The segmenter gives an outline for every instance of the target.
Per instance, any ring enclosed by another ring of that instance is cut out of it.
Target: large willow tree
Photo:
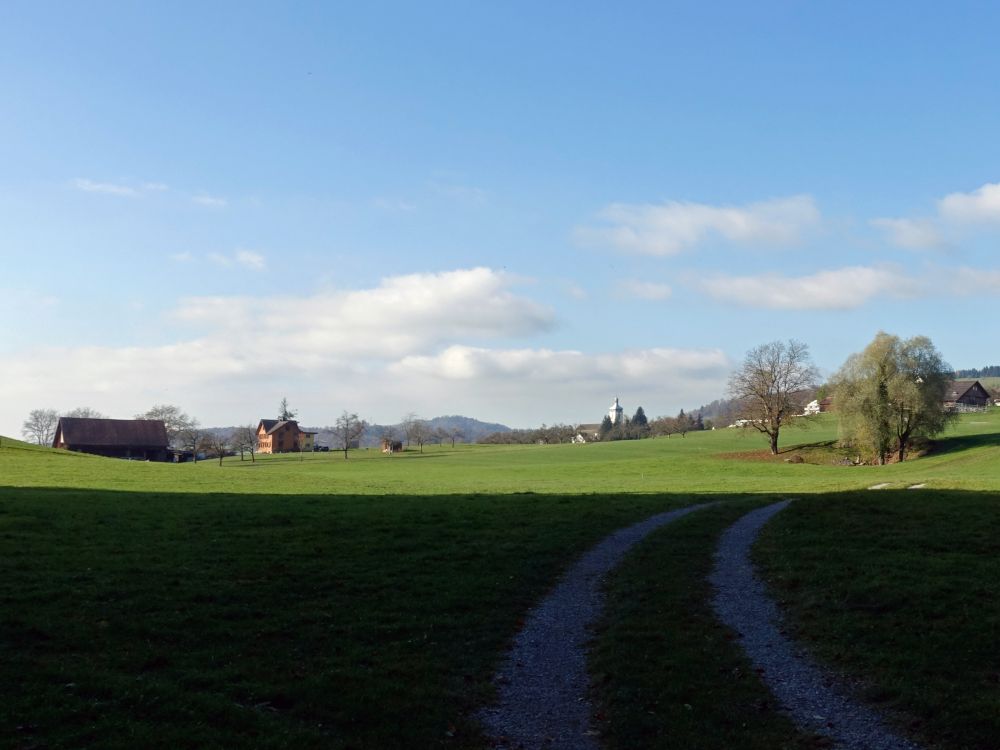
[[[944,397],[952,376],[952,371],[927,337],[919,336],[904,340],[880,331],[874,339],[862,352],[851,355],[834,378],[834,406],[840,417],[841,440],[872,456],[878,464],[884,464],[893,451],[902,462],[914,438],[934,436],[943,430],[954,415],[944,409]]]

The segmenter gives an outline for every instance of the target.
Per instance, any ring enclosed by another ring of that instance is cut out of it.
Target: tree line
[[[980,368],[976,368],[956,370],[955,375],[959,378],[973,378],[996,377],[1000,377],[1000,365],[993,365]]]
[[[631,418],[625,418],[618,424],[613,423],[607,414],[598,428],[596,439],[602,442],[622,440],[634,440],[655,437],[667,437],[678,434],[683,437],[686,433],[712,428],[711,422],[703,420],[700,414],[694,416],[686,414],[682,409],[676,417],[661,416],[649,421],[641,405]],[[580,433],[579,428],[562,423],[553,425],[543,425],[537,428],[517,429],[501,432],[495,432],[482,437],[477,442],[484,444],[556,444],[573,442]],[[593,437],[583,436],[590,441]]]

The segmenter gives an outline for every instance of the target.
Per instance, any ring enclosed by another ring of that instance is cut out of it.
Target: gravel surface
[[[728,529],[721,538],[716,555],[716,566],[710,580],[716,590],[713,606],[720,620],[739,634],[742,646],[765,682],[800,729],[829,737],[841,748],[848,750],[915,750],[919,747],[891,732],[874,711],[857,703],[833,677],[821,670],[782,632],[781,616],[777,606],[767,595],[764,585],[754,573],[749,556],[751,546],[766,522],[791,502],[783,501],[751,512]]]
[[[479,718],[498,748],[514,748],[556,750],[597,750],[597,732],[592,729],[585,645],[591,636],[590,629],[603,608],[602,582],[605,575],[617,565],[628,550],[654,530],[695,510],[715,503],[706,503],[660,514],[613,533],[585,554],[565,575],[553,591],[526,616],[525,623],[495,680],[499,695],[499,703],[480,712]]]

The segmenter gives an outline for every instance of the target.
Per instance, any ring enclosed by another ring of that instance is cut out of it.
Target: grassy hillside
[[[578,446],[436,446],[389,457],[372,451],[294,456],[170,465],[104,459],[28,446],[4,439],[0,452],[0,732],[15,747],[483,747],[472,712],[491,696],[490,675],[524,613],[581,552],[615,528],[665,509],[695,502],[708,493],[727,505],[653,537],[613,581],[616,600],[596,655],[609,741],[626,748],[654,736],[665,747],[810,747],[767,705],[767,694],[704,607],[704,575],[718,531],[746,508],[791,494],[804,500],[776,522],[762,552],[804,632],[825,655],[866,638],[892,641],[901,621],[919,623],[917,639],[897,639],[899,659],[839,659],[838,666],[884,688],[894,711],[931,729],[943,748],[974,747],[995,728],[994,694],[996,598],[976,595],[996,584],[988,531],[1000,516],[1000,414],[967,415],[928,457],[882,468],[785,463],[799,443],[829,443],[836,431],[829,417],[810,431],[787,433],[781,457],[767,458],[762,439],[726,429],[667,439]],[[948,691],[948,663],[969,664],[949,654],[949,629],[980,665],[963,692]],[[879,557],[865,557],[893,527],[905,521],[905,540]],[[918,681],[906,672],[907,654],[935,643]],[[851,606],[832,629],[809,624],[846,600]],[[973,563],[941,566],[941,555],[962,548]],[[943,723],[927,707],[948,699],[957,707]],[[734,711],[715,719],[702,695]],[[843,560],[854,528],[867,535]],[[878,587],[887,568],[906,572]],[[901,681],[920,689],[917,697],[898,687]],[[857,491],[886,482],[889,492]],[[843,587],[870,585],[865,597]],[[872,607],[872,589],[886,607]]]
[[[828,415],[810,429],[784,431],[781,455],[775,460],[744,460],[766,458],[765,443],[758,434],[726,429],[650,440],[580,445],[524,446],[426,446],[423,453],[413,450],[387,457],[376,450],[352,451],[346,462],[340,453],[262,456],[255,462],[227,458],[221,467],[214,461],[175,465],[122,461],[56,451],[28,452],[19,448],[0,448],[0,481],[3,485],[117,489],[169,492],[228,492],[258,494],[423,494],[532,492],[545,493],[596,492],[813,492],[864,488],[883,481],[893,486],[927,482],[929,486],[973,489],[995,487],[1000,480],[1000,466],[987,458],[1000,432],[1000,409],[985,415],[967,415],[939,441],[936,453],[924,459],[885,467],[855,467],[785,463],[800,443],[828,443],[836,437],[836,422]],[[739,459],[734,454],[760,454]]]

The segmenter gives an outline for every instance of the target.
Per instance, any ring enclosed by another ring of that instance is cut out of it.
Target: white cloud
[[[957,192],[947,195],[938,202],[938,209],[941,216],[955,223],[1000,223],[1000,183],[988,183],[971,192],[967,193]]]
[[[210,195],[206,193],[201,193],[192,197],[193,202],[206,207],[215,208],[222,208],[227,206],[229,202],[225,199],[220,197]]]
[[[928,219],[888,218],[878,218],[870,221],[871,225],[884,231],[892,244],[909,249],[938,249],[945,246],[945,242],[934,222]]]
[[[261,393],[293,381],[323,384],[321,399],[341,398],[348,390],[367,402],[367,409],[382,409],[381,400],[397,397],[411,400],[410,408],[422,408],[426,394],[417,394],[387,373],[387,366],[399,359],[436,350],[440,346],[535,334],[553,325],[553,311],[514,292],[521,279],[486,267],[447,272],[388,277],[372,288],[319,293],[310,296],[256,297],[206,297],[184,300],[173,313],[173,321],[192,325],[192,338],[163,346],[98,346],[37,349],[5,357],[5,406],[0,403],[0,423],[16,424],[18,404],[89,403],[109,414],[126,417],[158,400],[182,400],[189,409],[203,411],[202,421],[246,419],[244,414],[219,415],[216,399],[234,400],[238,392],[247,404],[255,404]],[[447,401],[447,388],[433,392]],[[65,372],[75,373],[68,382]]]
[[[375,357],[392,358],[455,339],[475,339],[528,335],[550,328],[554,319],[550,310],[509,290],[520,279],[485,267],[434,274],[417,274],[385,278],[376,288],[318,294],[307,297],[246,298],[242,297],[205,297],[185,300],[174,314],[177,319],[199,326],[226,326],[226,340],[246,339],[245,346],[289,359],[323,362],[333,358]]]
[[[418,207],[413,203],[401,200],[380,197],[375,199],[373,203],[375,207],[381,210],[393,213],[415,213]]]
[[[266,269],[266,259],[262,254],[248,250],[238,250],[231,254],[212,252],[204,256],[207,261],[215,265],[223,268],[242,267],[248,270],[261,271]],[[180,262],[189,262],[195,259],[191,253],[186,252],[172,255],[171,259]]]
[[[629,413],[641,404],[649,415],[669,413],[717,398],[724,390],[731,362],[719,349],[694,350],[667,348],[640,349],[592,354],[571,350],[525,349],[493,349],[453,345],[436,354],[408,356],[388,367],[388,378],[413,385],[413,392],[425,394],[430,404],[425,413],[438,414],[442,407],[433,404],[449,404],[445,408],[482,414],[483,394],[488,394],[487,402],[496,418],[516,426],[537,425],[544,421],[599,422],[609,402],[618,394]]]
[[[266,269],[266,262],[264,256],[258,253],[248,250],[238,250],[235,254],[235,262],[240,265],[251,270],[259,271]]]
[[[842,310],[858,308],[877,297],[884,296],[895,298],[914,296],[920,291],[920,283],[898,271],[886,267],[878,268],[857,266],[818,272],[810,275],[793,277],[772,273],[748,276],[720,276],[701,281],[702,288],[713,298],[749,307],[774,309],[817,310]]]
[[[568,384],[577,380],[625,380],[634,384],[653,385],[664,382],[664,378],[683,375],[700,377],[709,374],[721,374],[730,363],[719,349],[691,350],[658,348],[599,354],[586,354],[573,350],[525,349],[501,350],[454,345],[432,356],[417,355],[406,357],[391,366],[390,371],[400,374],[434,375],[450,380],[475,380],[482,383],[500,379],[522,384],[526,381]]]
[[[136,189],[128,186],[114,183],[93,181],[85,178],[78,178],[73,181],[73,186],[84,192],[99,193],[127,197],[134,197],[140,193]]]
[[[637,298],[654,301],[661,301],[669,298],[672,294],[672,290],[670,286],[666,284],[636,280],[623,280],[617,283],[618,292],[621,296],[633,298]]]
[[[436,182],[431,182],[429,185],[433,191],[451,200],[473,206],[481,206],[487,204],[489,197],[487,191],[481,188],[467,185]]]
[[[125,197],[136,197],[145,193],[156,192],[164,192],[170,190],[168,185],[158,182],[144,182],[135,187],[123,183],[101,182],[83,178],[77,178],[71,183],[75,188],[85,192],[100,193]]]
[[[805,233],[820,224],[821,216],[811,196],[798,195],[739,206],[715,206],[697,203],[670,201],[660,204],[612,204],[599,212],[599,218],[611,225],[606,227],[580,227],[575,234],[584,242],[608,243],[624,251],[657,256],[674,255],[717,238],[735,244],[763,244],[786,245],[798,243]]]
[[[565,293],[574,299],[579,300],[584,300],[588,298],[588,292],[583,287],[576,283],[571,281],[564,281],[562,284],[562,288]]]
[[[1000,269],[985,269],[966,267],[948,269],[942,277],[947,279],[947,290],[957,296],[968,296],[980,294],[995,295],[1000,295]]]

